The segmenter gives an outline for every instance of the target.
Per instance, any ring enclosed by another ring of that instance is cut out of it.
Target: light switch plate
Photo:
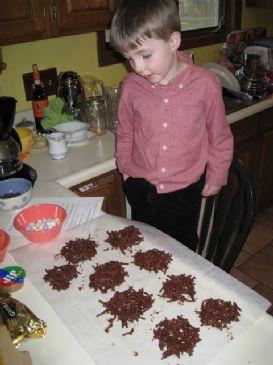
[[[40,72],[41,80],[45,88],[45,90],[48,96],[57,94],[58,82],[57,76],[57,72],[56,68],[51,68],[47,69],[38,71]],[[33,86],[32,88],[33,82],[33,75],[31,71],[30,73],[22,74],[24,86],[26,98],[27,101],[30,101],[32,98]]]

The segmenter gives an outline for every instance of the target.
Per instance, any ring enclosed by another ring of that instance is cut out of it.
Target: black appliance
[[[17,100],[12,97],[2,96],[4,97],[0,97],[0,180],[4,180],[8,178],[19,177],[28,179],[34,185],[37,178],[37,174],[35,169],[28,165],[22,162],[20,158],[20,152],[22,148],[21,144],[20,139],[13,126],[15,116],[16,104]]]

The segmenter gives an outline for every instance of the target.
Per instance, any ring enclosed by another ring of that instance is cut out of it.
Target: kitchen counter
[[[75,196],[75,194],[67,188],[71,186],[92,177],[97,176],[111,170],[115,169],[114,149],[115,147],[115,137],[113,133],[108,132],[104,135],[94,137],[85,144],[72,146],[69,147],[67,157],[62,160],[53,160],[49,154],[47,148],[41,149],[31,149],[29,160],[23,161],[36,169],[38,177],[33,188],[33,197],[64,197]],[[14,213],[4,212],[0,211],[0,227],[4,229]]]
[[[38,171],[38,178],[33,190],[33,197],[63,197],[75,195],[67,188],[72,185],[114,169],[115,165],[114,152],[115,136],[109,132],[102,136],[93,138],[85,145],[70,147],[66,159],[59,161],[52,160],[46,149],[40,150],[32,150],[30,157],[26,162]],[[51,363],[55,365],[71,365],[77,363],[88,365],[95,365],[96,363],[79,344],[75,335],[66,325],[55,310],[41,293],[40,289],[27,277],[24,288],[12,295],[27,304],[34,313],[48,323],[48,332],[45,338],[40,340],[31,340],[23,344],[19,349],[30,351],[34,365],[45,365]],[[231,363],[238,365],[248,364],[257,365],[272,365],[273,351],[271,344],[273,335],[273,318],[264,312],[257,320],[245,333],[227,346],[208,364],[212,365],[217,364],[227,365]],[[231,123],[273,106],[273,97],[234,113],[228,115],[227,120]],[[11,214],[0,212],[0,227],[4,229],[11,216]],[[17,263],[9,252],[1,267]]]
[[[112,170],[116,168],[114,155],[115,145],[115,135],[108,131],[105,135],[93,137],[88,143],[81,145],[77,145],[69,147],[68,153],[66,158],[62,160],[53,160],[48,153],[47,148],[39,150],[31,149],[30,158],[25,162],[37,170],[38,177],[33,190],[33,197],[57,197],[74,196],[74,193],[67,188],[88,179]],[[246,117],[262,111],[273,106],[273,94],[272,96],[238,111],[227,115],[227,121],[231,124]],[[6,213],[0,212],[0,227],[4,228],[7,223],[10,219],[10,215]]]
[[[227,115],[227,119],[230,125],[231,124],[242,119],[260,112],[267,109],[271,107],[273,107],[273,94],[269,96],[260,101],[253,101],[249,106],[245,107],[243,107],[239,110],[233,113]]]
[[[133,364],[140,365],[175,365],[181,360],[186,365],[204,364],[239,365],[271,365],[273,353],[271,342],[273,334],[273,318],[263,311],[269,306],[266,300],[259,300],[260,296],[185,247],[153,228],[141,223],[133,222],[143,234],[146,249],[154,247],[168,251],[173,255],[172,273],[180,273],[182,268],[184,272],[194,274],[198,283],[198,304],[190,303],[184,304],[186,308],[176,303],[166,304],[164,300],[156,297],[163,274],[151,274],[132,266],[126,266],[129,276],[119,290],[124,290],[129,283],[134,284],[137,289],[146,285],[155,298],[155,310],[148,314],[133,326],[135,330],[133,337],[121,335],[128,332],[133,325],[123,329],[115,322],[109,333],[105,333],[109,317],[104,315],[96,319],[96,315],[103,310],[98,298],[109,298],[108,293],[102,297],[101,293],[91,292],[88,286],[90,263],[86,262],[87,266],[81,265],[81,275],[66,292],[55,292],[41,279],[45,268],[55,265],[54,255],[68,238],[72,240],[76,233],[65,232],[50,244],[24,246],[8,255],[3,265],[19,264],[26,269],[27,275],[24,286],[20,291],[13,293],[14,297],[24,303],[41,319],[47,323],[48,331],[44,338],[25,341],[20,347],[20,351],[29,351],[34,365],[73,365],[77,363],[87,365]],[[219,332],[213,328],[200,330],[208,341],[201,341],[192,357],[170,358],[163,361],[156,341],[151,340],[152,335],[151,330],[158,321],[156,306],[162,310],[169,306],[168,316],[174,317],[186,310],[192,322],[196,316],[192,309],[200,305],[203,296],[216,296],[236,301],[242,309],[242,317],[240,323],[233,323],[231,329]],[[107,249],[107,243],[103,244],[106,230],[118,229],[132,223],[124,219],[105,214],[86,226],[86,230],[99,242],[97,258],[105,262],[106,257],[130,263],[130,254],[126,255]],[[139,356],[133,356],[136,350]]]

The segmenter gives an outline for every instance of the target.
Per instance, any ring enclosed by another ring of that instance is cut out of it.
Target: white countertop
[[[97,136],[93,138],[85,144],[77,146],[72,146],[68,148],[67,158],[60,160],[53,160],[50,156],[47,148],[41,149],[32,149],[30,152],[30,157],[24,162],[34,168],[37,172],[38,177],[33,188],[33,197],[59,197],[74,196],[74,193],[67,188],[71,186],[91,178],[112,170],[116,168],[114,155],[115,143],[115,135],[108,131],[105,135]],[[12,214],[6,212],[0,211],[0,228],[4,229],[11,218]]]
[[[106,135],[92,139],[86,145],[70,147],[66,159],[59,161],[52,160],[48,153],[47,149],[39,150],[32,150],[29,160],[24,161],[37,170],[38,178],[33,190],[33,197],[62,197],[75,195],[66,188],[92,177],[102,174],[115,168],[114,150],[115,142],[115,136],[109,131]],[[41,340],[32,340],[25,343],[21,349],[30,351],[34,365],[45,365],[49,364],[60,365],[71,365],[76,363],[88,365],[95,365],[94,361],[89,357],[87,353],[78,343],[73,334],[65,325],[51,306],[40,293],[38,288],[27,277],[23,289],[15,293],[14,296],[29,306],[34,312],[48,323],[49,329],[45,338]],[[245,334],[229,344],[210,364],[230,365],[230,363],[237,365],[271,365],[273,356],[272,340],[273,336],[273,321],[272,317],[264,313]],[[273,106],[273,97],[238,112],[228,115],[227,120],[231,123]],[[0,212],[0,227],[4,228],[10,218],[9,214]],[[14,263],[13,257],[9,253],[1,266],[5,266]]]
[[[231,114],[227,115],[227,119],[229,123],[230,124],[254,114],[258,113],[269,108],[273,106],[273,93],[272,95],[268,97],[263,100],[256,103]]]
[[[81,291],[78,290],[79,284],[83,284],[81,277],[68,292],[53,292],[46,283],[40,284],[44,269],[48,263],[53,252],[58,251],[61,243],[75,237],[68,233],[64,236],[56,239],[54,245],[44,246],[30,244],[13,253],[20,264],[26,269],[27,275],[23,288],[17,292],[13,293],[14,297],[28,306],[38,317],[47,323],[48,329],[46,336],[41,339],[32,339],[22,343],[20,350],[30,352],[34,365],[73,365],[77,363],[87,365],[118,365],[119,351],[122,351],[123,363],[128,355],[128,363],[143,365],[175,365],[181,362],[187,365],[201,364],[200,356],[204,359],[203,363],[210,365],[271,365],[273,354],[272,342],[273,330],[273,318],[267,314],[263,312],[264,304],[258,305],[255,301],[255,294],[253,299],[249,295],[251,290],[211,265],[178,243],[177,247],[173,239],[166,240],[166,236],[153,228],[134,221],[135,225],[140,227],[147,249],[151,248],[151,244],[172,253],[175,262],[171,269],[172,273],[179,273],[182,268],[187,273],[193,271],[198,281],[199,298],[202,289],[203,294],[228,298],[239,303],[243,313],[242,324],[234,324],[229,331],[217,334],[217,330],[210,329],[204,332],[218,343],[217,350],[203,338],[205,348],[201,346],[196,348],[196,356],[191,358],[182,356],[180,360],[173,357],[164,361],[160,360],[160,352],[155,341],[151,343],[151,350],[146,342],[151,340],[151,330],[143,332],[143,338],[147,336],[144,348],[140,347],[139,338],[137,334],[144,322],[136,323],[135,336],[120,336],[129,329],[120,330],[116,321],[110,334],[105,334],[104,330],[108,324],[106,315],[99,318],[95,332],[96,340],[93,331],[89,329],[92,324],[86,322],[86,307],[89,313],[88,320],[95,320],[96,316],[101,310],[96,299],[102,295],[94,294],[90,296],[86,280]],[[126,220],[105,214],[86,228],[102,244],[106,229],[117,229],[131,223]],[[136,287],[148,285],[150,293],[157,292],[159,273],[155,281],[152,274],[145,274],[151,276],[145,281],[135,267],[135,275],[126,267],[129,272],[129,277]],[[90,341],[98,344],[98,349],[95,356],[90,356],[89,341],[83,341],[86,337],[85,331],[80,335],[81,328],[86,326],[82,323],[87,323],[88,334]],[[17,264],[14,259],[9,253],[2,266]],[[153,315],[145,315],[147,326],[155,326]],[[169,315],[173,317],[178,314],[174,303],[169,306]],[[111,251],[102,246],[98,258],[104,255],[111,255]],[[125,262],[126,258],[120,253],[112,253],[114,260],[117,254]],[[133,350],[137,346],[139,357],[133,357]],[[66,301],[72,305],[65,314]],[[209,354],[213,354],[213,358],[208,361],[206,347]],[[162,303],[162,311],[167,304]],[[93,303],[89,310],[88,302]],[[146,347],[149,354],[146,360]],[[88,278],[84,271],[82,276]],[[124,340],[125,345],[119,349]],[[217,335],[224,340],[219,341]],[[113,358],[108,356],[113,352]],[[233,339],[227,339],[232,335]],[[73,296],[73,292],[78,294]],[[104,355],[99,355],[103,351]]]

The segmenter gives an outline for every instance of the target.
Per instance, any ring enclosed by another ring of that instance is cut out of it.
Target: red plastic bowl
[[[66,210],[61,206],[54,204],[37,204],[24,209],[19,213],[15,217],[13,222],[16,229],[19,231],[29,240],[36,243],[42,243],[47,242],[55,238],[60,234],[62,227],[67,215]],[[50,219],[59,218],[60,222],[59,224],[47,230],[35,231],[29,231],[25,228],[32,222],[43,218]]]
[[[7,249],[10,243],[10,237],[7,232],[1,229],[0,230],[0,261],[1,263],[4,259],[6,255]]]

